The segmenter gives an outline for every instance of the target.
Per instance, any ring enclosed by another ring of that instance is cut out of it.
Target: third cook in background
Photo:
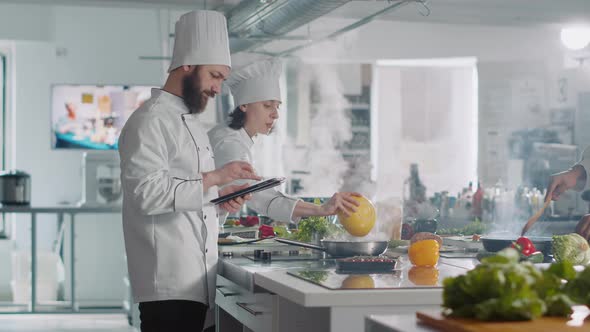
[[[590,190],[590,181],[588,181],[588,172],[590,169],[590,148],[586,148],[582,155],[582,159],[578,163],[568,170],[551,176],[547,190],[547,194],[546,199],[549,198],[557,201],[563,193],[568,190],[573,189],[580,191]],[[590,239],[590,214],[587,214],[579,221],[576,227],[576,232],[585,238]]]

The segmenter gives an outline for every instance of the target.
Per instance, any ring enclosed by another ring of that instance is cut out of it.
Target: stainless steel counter
[[[276,306],[266,311],[273,313],[273,317],[278,317],[278,327],[268,330],[286,332],[306,330],[310,332],[321,331],[363,331],[365,317],[376,314],[412,314],[419,310],[434,310],[440,307],[442,300],[442,288],[439,283],[444,277],[462,275],[475,266],[476,260],[463,258],[451,259],[441,258],[436,268],[415,269],[404,255],[400,257],[395,275],[398,282],[393,285],[389,283],[383,288],[383,278],[389,278],[387,274],[361,274],[360,278],[337,275],[336,286],[345,285],[337,289],[331,289],[292,275],[293,271],[326,271],[333,276],[335,265],[334,260],[300,261],[285,261],[257,262],[240,256],[232,258],[219,258],[219,274],[226,279],[254,293],[252,299],[257,295],[271,295]],[[220,293],[218,303],[225,303],[231,294]],[[252,306],[255,302],[249,298],[247,300],[237,299]],[[226,293],[232,290],[221,285]]]
[[[335,266],[335,261],[331,259],[317,260],[285,261],[258,262],[247,258],[241,256],[229,258],[225,257],[220,257],[218,271],[220,275],[245,288],[253,292],[258,291],[255,279],[255,275],[266,275],[270,272],[284,272],[285,277],[292,277],[287,275],[287,271],[316,270],[322,270],[331,271]],[[399,256],[398,263],[396,269],[400,271],[401,278],[399,288],[431,288],[439,286],[443,278],[450,276],[454,276],[465,272],[473,268],[478,264],[477,260],[469,258],[459,258],[455,259],[447,258],[440,258],[439,263],[436,268],[419,271],[411,265],[406,256]],[[427,284],[434,280],[428,280],[429,276],[427,274],[430,272],[435,273],[438,281],[437,285]],[[310,283],[308,284],[313,287],[319,287]]]
[[[76,302],[75,281],[75,218],[77,214],[83,214],[87,213],[96,214],[105,213],[109,214],[112,213],[117,214],[121,212],[121,206],[114,206],[92,207],[66,205],[60,206],[37,206],[33,205],[19,206],[14,206],[2,205],[0,208],[0,213],[9,213],[30,214],[31,218],[31,301],[29,309],[26,313],[61,313],[57,311],[39,311],[37,308],[37,284],[35,281],[37,277],[37,214],[56,214],[60,225],[64,222],[64,215],[69,215],[70,219],[70,243],[71,249],[70,262],[71,270],[70,274],[71,282],[71,296],[70,311],[75,312],[80,311]],[[109,311],[122,313],[123,309]],[[105,313],[105,310],[100,311]]]
[[[295,270],[326,268],[334,266],[334,260],[316,260],[286,261],[259,262],[240,256],[235,257],[220,257],[219,261],[218,274],[247,289],[252,292],[257,291],[254,279],[255,274],[267,272]]]

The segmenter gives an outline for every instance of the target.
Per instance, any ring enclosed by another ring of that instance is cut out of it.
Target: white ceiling
[[[517,25],[526,26],[542,24],[565,24],[579,22],[590,23],[590,0],[429,0],[427,4],[431,12],[429,16],[422,16],[419,12],[427,12],[420,5],[412,4],[384,15],[379,19],[439,23],[501,25]],[[200,8],[227,10],[237,4],[241,0],[50,0],[0,0],[1,3],[59,4],[68,5],[133,6],[184,7],[193,9]],[[357,19],[361,19],[386,7],[389,1],[385,0],[357,0],[339,8],[325,16]]]
[[[54,5],[61,5],[98,6],[107,7],[111,6],[122,7],[141,7],[146,6],[169,7],[181,7],[193,9],[222,9],[231,7],[240,2],[240,0],[0,0],[0,3],[27,4]]]
[[[422,16],[420,12],[426,13],[425,9],[419,4],[410,4],[402,8],[390,12],[380,17],[380,19],[438,23],[469,24],[496,25],[515,25],[562,24],[576,22],[583,22],[590,23],[590,0],[431,0],[426,3],[430,10],[430,16]],[[387,6],[387,1],[354,1],[326,15],[332,17],[360,18],[371,14]]]

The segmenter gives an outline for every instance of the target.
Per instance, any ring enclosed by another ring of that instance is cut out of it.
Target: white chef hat
[[[279,81],[282,71],[282,65],[280,61],[276,60],[269,60],[259,61],[237,70],[232,73],[226,82],[234,98],[235,105],[237,106],[260,101],[273,100],[281,101],[281,94]]]
[[[224,65],[231,66],[228,36],[226,19],[222,13],[214,11],[202,10],[197,10],[182,15],[176,23],[175,28],[175,39],[172,60],[168,72],[184,65]]]

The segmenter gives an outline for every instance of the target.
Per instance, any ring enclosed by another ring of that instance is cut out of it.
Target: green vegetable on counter
[[[297,272],[298,275],[302,277],[310,280],[317,283],[320,283],[324,281],[328,278],[328,271],[318,270],[314,271],[314,270],[310,271],[301,271]]]
[[[519,253],[519,260],[520,262],[525,261],[527,261],[534,264],[541,263],[543,262],[545,257],[544,256],[542,252],[538,251],[537,251],[532,254],[528,256],[525,255],[521,253]],[[480,261],[488,257],[491,257],[497,255],[497,252],[479,251],[476,256],[476,258]]]
[[[587,267],[575,277],[570,280],[565,287],[566,291],[570,296],[573,299],[578,302],[586,305],[590,305],[590,267]]]
[[[330,223],[326,217],[314,216],[310,216],[300,221],[298,225],[298,231],[291,233],[288,237],[295,240],[303,242],[311,242],[312,240],[313,234],[317,234],[320,239],[326,237],[339,237],[347,232],[340,226]],[[318,197],[314,199],[314,204],[321,205],[321,201]]]
[[[574,265],[587,265],[590,261],[590,247],[587,240],[578,234],[574,233],[564,235],[554,235],[552,238],[552,251],[556,261],[568,261]]]
[[[326,217],[322,217],[312,216],[304,219],[300,221],[298,227],[298,231],[290,234],[292,239],[304,242],[311,242],[313,234],[317,233],[320,238],[329,237],[333,237],[337,238],[345,234],[346,232],[341,226],[334,224],[330,223]]]
[[[410,242],[410,240],[390,240],[388,244],[388,248],[391,249],[393,249],[402,246],[409,246]]]
[[[290,236],[290,232],[286,226],[282,226],[282,225],[280,226],[274,226],[273,229],[276,235],[276,236],[284,238],[286,238]]]
[[[436,231],[436,234],[441,235],[463,235],[484,234],[487,229],[487,224],[484,223],[477,219],[476,220],[468,224],[461,228],[456,228],[440,229]]]
[[[315,216],[304,219],[299,222],[298,227],[298,231],[295,235],[295,239],[299,241],[306,242],[311,242],[313,233],[317,233],[320,237],[320,238],[326,235],[328,231],[328,220],[324,217],[320,217]]]
[[[481,258],[482,263],[464,275],[452,278],[446,278],[443,283],[443,305],[446,315],[457,317],[473,318],[488,321],[500,320],[504,321],[529,320],[545,315],[558,316],[569,315],[572,311],[571,307],[574,303],[561,280],[569,280],[575,275],[575,271],[569,262],[561,262],[552,264],[548,269],[541,271],[528,261],[520,262],[521,257],[518,251],[512,248],[507,248],[492,256]]]

